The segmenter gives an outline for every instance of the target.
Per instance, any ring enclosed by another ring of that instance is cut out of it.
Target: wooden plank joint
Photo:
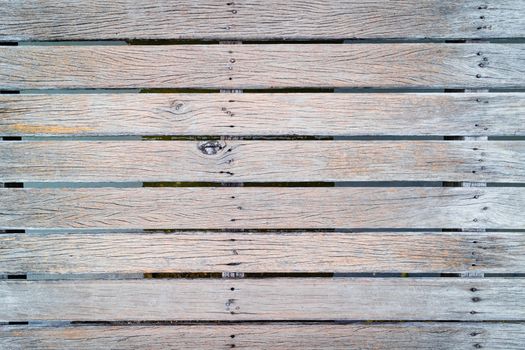
[[[222,278],[225,279],[240,279],[245,278],[245,276],[244,272],[222,272]]]
[[[485,276],[483,272],[475,271],[466,271],[468,272],[464,272],[460,273],[460,277],[465,278],[484,278]]]

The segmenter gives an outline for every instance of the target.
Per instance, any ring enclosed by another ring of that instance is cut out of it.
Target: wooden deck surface
[[[311,87],[320,88],[372,87],[393,88],[410,87],[429,88],[518,88],[525,85],[525,70],[523,63],[525,44],[513,44],[471,43],[462,45],[442,43],[404,43],[364,44],[351,45],[331,44],[257,44],[235,45],[196,45],[74,46],[25,46],[0,48],[0,60],[3,64],[0,73],[0,89],[160,88],[257,89]]]
[[[520,273],[525,262],[525,247],[521,233],[517,232],[361,232],[351,233],[329,232],[239,232],[179,231],[163,233],[154,232],[146,233],[119,232],[85,233],[6,234],[0,242],[0,248],[5,256],[0,265],[3,272],[15,275],[27,273],[40,274],[138,273],[155,273],[161,271],[170,271],[176,273],[221,273],[226,269],[231,272],[260,273],[268,272],[283,273],[291,272],[298,273],[318,272],[329,273],[366,273],[372,271],[380,273],[398,273],[405,270],[414,273],[457,273],[475,271],[491,273]]]
[[[104,136],[127,135],[167,136],[172,135],[194,136],[205,135],[238,136],[289,136],[293,135],[312,136],[441,136],[445,135],[468,136],[525,136],[525,94],[499,92],[494,93],[290,93],[222,94],[218,93],[192,94],[171,93],[147,94],[126,93],[122,94],[44,94],[0,95],[1,112],[10,115],[0,123],[0,134],[8,136]]]
[[[207,350],[228,348],[253,349],[263,349],[275,346],[288,349],[363,349],[409,349],[444,350],[457,348],[474,349],[482,347],[496,350],[519,349],[525,341],[523,326],[515,323],[446,322],[434,323],[411,323],[405,322],[387,323],[331,324],[280,323],[242,323],[227,325],[214,324],[198,325],[149,325],[121,326],[94,325],[58,327],[12,326],[0,328],[6,336],[0,339],[0,344],[16,350],[37,349],[69,349],[82,343],[83,349],[118,348],[122,349],[135,348],[195,348]]]
[[[0,38],[4,40],[75,40],[116,39],[185,39],[230,40],[299,39],[404,38],[422,39],[427,38],[492,38],[523,37],[523,18],[525,14],[521,0],[468,0],[452,1],[430,0],[385,1],[375,0],[358,1],[354,0],[334,0],[330,1],[314,0],[294,0],[283,2],[278,0],[252,1],[179,0],[175,3],[167,1],[157,1],[146,3],[134,0],[108,1],[97,0],[88,2],[77,0],[61,0],[40,4],[25,0],[5,2],[0,13],[5,19],[0,26]]]
[[[458,320],[462,321],[483,320],[524,320],[525,308],[515,307],[515,303],[525,297],[525,284],[523,280],[486,278],[479,281],[466,279],[440,278],[411,279],[391,278],[269,278],[236,280],[202,279],[181,280],[95,281],[12,281],[1,286],[0,295],[6,302],[6,308],[0,311],[0,320],[22,321],[27,320],[63,320],[92,321],[94,313],[99,319],[110,321],[143,320],[231,320],[342,320],[418,320],[424,316],[426,320]]]
[[[131,182],[135,181],[154,182],[180,181],[185,182],[300,182],[383,181],[463,181],[525,183],[525,143],[520,141],[305,141],[228,141],[95,141],[26,141],[0,144],[0,159],[5,165],[0,170],[0,177],[7,182]]]
[[[461,349],[523,349],[525,341],[525,4],[522,0],[322,1],[185,0],[55,1],[12,0],[0,2],[0,348],[11,349]]]
[[[174,188],[112,188],[0,189],[0,194],[3,199],[0,203],[0,226],[9,229],[39,228],[138,229],[228,229],[284,229],[305,228],[312,229],[335,228],[458,228],[522,229],[525,225],[525,216],[521,215],[525,200],[525,187],[493,187],[454,188],[448,187],[266,187],[262,188],[248,187],[225,188],[221,187],[180,187]]]

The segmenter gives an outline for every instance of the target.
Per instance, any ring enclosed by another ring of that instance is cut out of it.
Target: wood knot
[[[205,141],[207,142],[202,142],[198,144],[198,148],[201,152],[202,153],[206,155],[214,155],[226,147],[226,143],[219,141]]]
[[[186,104],[182,101],[175,100],[170,103],[171,111],[174,114],[183,114],[188,112],[188,110]]]

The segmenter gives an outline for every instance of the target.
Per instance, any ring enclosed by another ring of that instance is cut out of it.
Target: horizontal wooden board
[[[268,0],[262,3],[253,0],[223,1],[206,0],[194,1],[190,0],[141,2],[136,0],[112,1],[108,2],[99,0],[86,2],[62,0],[46,3],[24,0],[6,2],[0,10],[0,17],[4,19],[0,25],[0,40],[43,40],[124,39],[137,38],[148,39],[322,39],[359,38],[485,38],[523,36],[525,8],[520,0],[486,0],[482,2],[473,0],[449,1],[429,0],[394,2],[373,0],[363,1],[350,0],[312,1],[297,0],[287,1]]]
[[[370,135],[525,135],[525,93],[380,93],[319,93],[237,94],[233,96],[229,94],[134,94],[51,94],[0,95],[0,136],[45,136],[152,135],[318,135],[341,136]]]
[[[110,320],[464,320],[523,320],[525,316],[525,281],[521,279],[488,278],[482,279],[434,278],[417,279],[385,278],[278,278],[270,279],[223,280],[219,279],[127,280],[59,281],[0,281],[0,296],[4,306],[0,310],[0,321],[53,320],[74,320],[79,321]]]
[[[523,87],[525,83],[525,69],[522,59],[525,53],[525,44],[492,44],[484,43],[462,44],[411,44],[360,44],[356,45],[334,44],[213,45],[131,46],[13,46],[0,47],[0,88],[5,89],[102,88],[191,88],[232,89],[303,87],[450,87]]]
[[[430,273],[476,271],[498,273],[516,273],[525,272],[525,237],[524,233],[500,232],[495,233],[475,232],[382,232],[364,233],[282,232],[246,233],[224,232],[177,232],[173,233],[122,233],[92,234],[88,233],[70,234],[0,234],[0,273],[13,274],[42,273],[64,274],[73,273],[96,273],[221,272],[225,271],[250,272],[414,272]]]
[[[518,141],[280,141],[227,141],[95,141],[0,142],[0,182],[160,182],[164,181],[203,182],[228,182],[359,181],[451,181],[496,182],[525,182],[525,142]]]
[[[55,327],[15,326],[0,326],[0,346],[12,350],[28,350],[37,349],[60,350],[79,348],[86,350],[113,349],[142,349],[189,348],[207,350],[228,348],[245,349],[267,349],[271,348],[294,349],[328,349],[345,350],[350,349],[439,350],[479,348],[501,350],[521,350],[525,340],[525,326],[521,323],[476,323],[472,322],[458,323],[440,322],[442,323],[372,323],[344,324],[304,324],[292,323],[205,325],[184,325],[152,326],[144,325],[122,326],[77,326]]]
[[[453,188],[404,187],[398,188],[349,187],[343,188],[318,187],[286,188],[280,187],[258,188],[193,187],[189,188],[154,188],[20,189],[12,188],[0,189],[0,228],[8,229],[49,228],[133,228],[159,229],[174,228],[209,229],[240,228],[332,228],[357,227],[386,228],[496,228],[525,229],[525,216],[521,215],[525,204],[525,187]]]

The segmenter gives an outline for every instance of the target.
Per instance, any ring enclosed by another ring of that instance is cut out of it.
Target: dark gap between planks
[[[501,92],[525,92],[525,87],[511,88],[494,88],[490,86],[478,86],[474,88],[467,86],[452,89],[428,87],[405,87],[387,88],[379,86],[339,87],[335,88],[331,86],[321,87],[297,86],[288,86],[290,87],[268,88],[242,88],[243,93],[373,93],[438,93],[465,92],[465,90],[481,90],[494,93]],[[53,94],[104,93],[199,93],[203,94],[210,93],[220,93],[221,89],[211,88],[145,88],[138,86],[131,88],[69,88],[65,89],[55,88],[51,88],[16,90],[1,90],[0,93],[9,94]]]
[[[4,136],[0,135],[0,141],[87,141],[215,141],[219,140],[254,141],[442,141],[460,141],[464,136],[451,136],[429,135],[422,136],[400,135],[370,135],[348,136],[314,135],[238,135],[234,136],[224,135],[182,135],[150,135],[146,136],[136,135],[92,136],[20,136]],[[525,141],[525,135],[519,135],[517,136],[488,136],[488,141]],[[475,137],[481,135],[466,135]]]
[[[242,44],[257,44],[261,45],[270,44],[357,44],[384,44],[407,43],[443,43],[454,44],[477,43],[525,43],[525,37],[472,38],[442,38],[438,37],[432,38],[377,38],[371,39],[349,38],[344,37],[331,39],[315,39],[317,38],[294,39],[288,40],[277,36],[274,38],[270,38],[262,40],[230,37],[223,40],[219,39],[139,39],[132,38],[114,39],[64,40],[30,40],[10,41],[0,42],[0,46],[34,45],[51,46],[58,46],[69,45],[67,46],[100,45],[104,46],[113,45],[221,45],[225,41],[230,42],[235,41],[242,42]]]
[[[316,319],[306,320],[277,320],[269,319],[267,320],[131,320],[109,321],[105,320],[83,321],[68,320],[28,321],[22,321],[0,322],[1,326],[21,326],[25,325],[29,326],[48,327],[103,326],[133,327],[154,326],[190,326],[194,327],[205,326],[210,326],[229,327],[233,325],[261,325],[261,326],[273,324],[302,325],[361,325],[365,326],[376,325],[414,324],[412,323],[448,324],[452,323],[459,324],[497,324],[501,323],[510,324],[523,325],[525,320],[515,320],[511,321],[505,320],[471,320],[467,321],[449,320],[427,320],[423,319],[411,320],[320,320]],[[235,339],[235,334],[231,333],[230,337]]]
[[[229,280],[246,279],[313,278],[460,278],[464,276],[460,273],[451,272],[435,273],[401,272],[350,272],[346,273],[334,272],[256,272],[242,273],[241,277],[225,277],[221,272],[180,272],[158,271],[160,272],[136,273],[90,273],[68,274],[35,273],[17,274],[6,274],[0,275],[0,280],[52,281],[65,280],[132,280],[155,279],[225,279]],[[485,273],[484,278],[525,278],[525,273],[515,272],[507,273]]]
[[[416,87],[399,87],[395,88],[379,87],[327,87],[323,88],[299,86],[301,87],[256,88],[246,88],[242,89],[244,93],[351,93],[355,94],[360,93],[458,93],[464,93],[468,90],[473,90],[468,87],[460,88],[454,88]],[[151,93],[156,94],[161,93],[196,93],[203,94],[220,93],[222,89],[208,88],[143,88],[138,87],[134,88],[82,88],[52,89],[35,89],[13,90],[0,90],[0,94],[76,94],[80,93],[87,94],[110,93]],[[525,92],[525,87],[515,88],[498,88],[488,87],[484,88],[476,87],[474,90],[482,90],[493,93],[504,92],[510,93]]]
[[[267,233],[276,234],[299,233],[330,233],[337,234],[360,233],[371,233],[378,232],[378,233],[391,232],[463,232],[462,228],[320,228],[322,229],[314,228],[258,229],[241,229],[237,228],[231,229],[209,229],[185,228],[179,229],[175,228],[155,229],[89,229],[81,228],[69,229],[65,228],[57,229],[50,228],[48,229],[30,229],[26,230],[22,229],[13,230],[15,229],[0,230],[0,234],[27,234],[36,235],[59,234],[127,234],[132,233],[143,234],[156,234],[160,233],[169,234],[202,232],[207,233],[219,232],[236,233]],[[489,228],[482,232],[487,233],[508,232],[521,233],[525,233],[525,229],[499,229]]]
[[[287,324],[295,324],[299,325],[306,324],[332,324],[336,325],[355,324],[369,325],[372,324],[382,324],[386,325],[390,324],[411,323],[460,323],[467,324],[471,323],[475,324],[484,323],[498,323],[521,324],[525,321],[489,321],[479,320],[463,321],[451,320],[453,321],[439,320],[394,321],[392,320],[384,321],[378,320],[366,320],[362,321],[356,320],[294,320],[296,321],[282,320],[256,321],[250,320],[243,321],[237,320],[213,321],[204,321],[196,320],[192,321],[170,320],[160,320],[138,321],[128,320],[130,321],[71,321],[70,325],[98,325],[105,326],[109,325],[118,326],[122,326],[126,325],[133,326],[156,325],[161,326],[168,326],[172,325],[177,326],[207,325],[222,326],[228,326],[232,324],[246,323],[247,324],[260,324],[262,325],[274,323]]]
[[[358,181],[336,182],[231,182],[184,182],[161,181],[157,182],[25,182],[27,183],[18,182],[0,183],[0,188],[105,188],[157,188],[216,187],[278,187],[371,187],[377,188],[394,187],[462,187],[462,182],[442,181]],[[488,182],[485,187],[525,187],[525,183],[510,183],[504,182],[498,183]]]

